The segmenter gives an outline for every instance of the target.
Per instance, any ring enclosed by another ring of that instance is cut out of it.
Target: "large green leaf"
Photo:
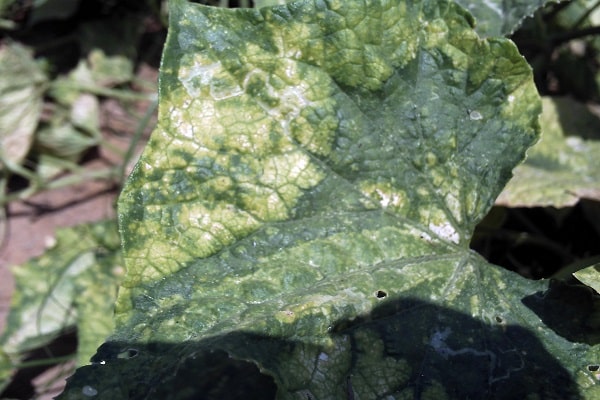
[[[568,329],[548,326],[562,297],[560,288],[547,288],[546,282],[532,282],[489,264],[467,248],[474,226],[485,215],[527,148],[537,139],[539,103],[529,68],[512,43],[503,39],[481,40],[472,29],[470,16],[453,3],[441,1],[307,1],[257,10],[216,9],[173,0],[170,4],[171,25],[161,68],[159,124],[120,198],[120,225],[128,272],[117,301],[117,331],[88,365],[75,374],[61,398],[236,398],[243,387],[247,398],[269,398],[271,386],[252,385],[257,375],[251,365],[228,364],[229,357],[250,361],[274,378],[279,398],[321,399],[372,398],[575,398],[598,389],[592,371],[599,360],[594,336],[568,336],[592,318],[591,313],[564,319]]]
[[[544,110],[541,118],[542,138],[529,152],[526,162],[516,168],[515,175],[498,198],[498,203],[511,206],[548,206],[561,207],[573,205],[581,198],[600,199],[600,144],[597,140],[600,128],[600,119],[588,111],[585,106],[573,100],[564,98],[544,98],[543,102]],[[586,137],[596,140],[585,140]]]

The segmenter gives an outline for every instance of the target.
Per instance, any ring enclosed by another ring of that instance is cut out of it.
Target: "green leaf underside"
[[[279,398],[364,398],[425,396],[463,398],[479,393],[493,393],[500,398],[553,391],[567,398],[577,398],[578,387],[595,387],[586,365],[597,361],[588,343],[575,344],[548,329],[520,299],[530,295],[536,303],[545,287],[490,265],[468,250],[470,235],[536,137],[539,103],[528,67],[511,43],[502,39],[480,40],[470,26],[470,17],[451,2],[301,2],[258,10],[224,10],[175,1],[170,3],[171,26],[161,69],[159,125],[119,200],[120,224],[128,272],[117,302],[117,333],[96,353],[94,365],[79,370],[63,398],[78,398],[95,391],[109,398],[162,398],[170,386],[169,398],[184,398],[213,378],[205,372],[210,351],[222,350],[235,358],[252,361],[275,378]],[[545,350],[566,361],[562,367]],[[457,383],[468,373],[470,384]]]
[[[600,143],[596,140],[586,140],[581,137],[597,137],[600,127],[600,119],[588,111],[584,105],[565,98],[543,98],[544,111],[540,120],[542,131],[542,138],[528,153],[527,161],[515,169],[515,176],[508,184],[498,198],[498,204],[529,207],[538,206],[547,206],[562,207],[574,205],[580,198],[600,199]]]

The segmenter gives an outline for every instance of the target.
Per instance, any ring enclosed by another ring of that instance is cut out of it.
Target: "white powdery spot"
[[[470,120],[475,121],[483,119],[483,117],[482,115],[479,111],[475,110],[474,110],[469,112],[469,116]]]
[[[399,194],[395,192],[387,193],[384,191],[379,189],[375,189],[375,191],[379,196],[380,197],[379,202],[382,208],[386,208],[389,206],[396,206],[400,205],[402,199],[399,195]]]
[[[178,72],[178,79],[183,85],[190,96],[194,98],[198,97],[204,88],[209,87],[211,97],[215,100],[221,100],[233,97],[239,96],[244,93],[243,89],[236,84],[222,80],[214,80],[218,77],[222,78],[228,75],[224,69],[220,61],[214,61],[209,57],[202,54],[203,53],[197,53],[192,60],[185,56],[182,61],[182,65]]]
[[[440,237],[446,239],[455,243],[459,243],[459,234],[450,223],[445,223],[442,225],[436,225],[430,222],[429,229],[435,233]]]
[[[197,97],[201,92],[202,88],[210,85],[211,79],[219,71],[223,69],[220,61],[214,62],[208,59],[204,59],[201,54],[197,54],[194,60],[190,62],[189,58],[183,57],[182,64],[178,72],[178,78],[185,88],[191,97]],[[185,65],[189,63],[192,65]]]

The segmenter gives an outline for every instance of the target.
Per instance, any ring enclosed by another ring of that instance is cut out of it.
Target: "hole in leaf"
[[[503,318],[499,316],[496,316],[495,319],[498,324],[503,324],[505,322]]]
[[[136,349],[131,348],[127,349],[118,354],[117,358],[124,359],[129,359],[134,358],[138,355],[139,351]]]
[[[384,298],[388,295],[387,294],[385,291],[379,290],[376,293],[376,297],[380,299],[383,298]]]
[[[590,372],[596,372],[600,370],[600,365],[594,364],[592,365],[588,365],[588,367],[587,367]]]

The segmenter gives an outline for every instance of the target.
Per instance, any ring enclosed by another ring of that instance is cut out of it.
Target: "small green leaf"
[[[515,169],[515,175],[498,198],[498,204],[513,206],[548,206],[561,207],[573,205],[581,198],[600,199],[600,144],[595,140],[586,140],[581,137],[597,137],[600,127],[600,118],[589,113],[584,105],[568,99],[543,98],[544,111],[540,120],[542,128],[542,136],[539,142],[528,152],[527,161]]]
[[[21,45],[9,42],[8,44],[0,45],[0,69],[2,73],[0,77],[0,168],[4,169],[7,165],[20,164],[30,149],[41,111],[43,96],[47,82],[45,74],[38,63],[34,61],[30,50]]]
[[[98,138],[91,136],[87,133],[83,132],[68,121],[64,121],[58,116],[51,124],[40,129],[37,133],[36,138],[36,142],[34,147],[38,154],[37,167],[36,173],[41,177],[51,178],[65,169],[66,161],[79,162],[84,153],[92,147],[98,144]],[[79,110],[79,111],[94,113],[94,110]],[[92,107],[96,101],[92,100]],[[80,113],[79,117],[84,117]],[[96,99],[92,96],[90,99]],[[85,123],[83,120],[79,123]]]
[[[100,50],[96,49],[91,52],[88,58],[93,80],[97,85],[108,87],[130,82],[133,77],[133,63],[129,58],[122,56],[107,56]]]

